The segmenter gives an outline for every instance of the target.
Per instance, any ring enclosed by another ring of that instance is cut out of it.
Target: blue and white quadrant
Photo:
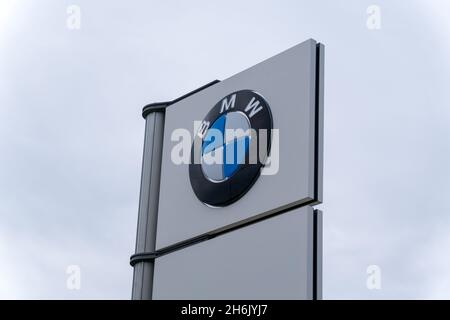
[[[219,117],[208,130],[203,140],[202,149],[201,167],[205,177],[214,182],[221,182],[233,176],[238,170],[240,165],[244,163],[248,153],[251,139],[250,132],[250,124],[246,115],[241,112],[229,112]]]

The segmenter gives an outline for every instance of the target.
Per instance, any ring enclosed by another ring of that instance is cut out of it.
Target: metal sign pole
[[[154,266],[156,243],[156,236],[158,215],[161,169],[163,141],[164,140],[165,110],[168,106],[219,82],[219,80],[215,80],[203,86],[172,101],[152,103],[147,105],[143,108],[142,115],[146,121],[144,143],[138,218],[135,254],[131,257],[130,262],[134,269],[132,291],[132,300],[151,300],[153,292]]]
[[[138,220],[136,242],[136,253],[149,252],[155,252],[159,196],[163,140],[164,132],[165,110],[167,103],[157,103],[144,107],[143,116],[146,120],[144,146],[142,168]],[[154,264],[154,260],[146,260],[135,263],[134,268],[132,294],[132,300],[148,300],[152,299],[153,282]]]

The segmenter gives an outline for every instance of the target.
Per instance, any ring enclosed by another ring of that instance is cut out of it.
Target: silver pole
[[[162,151],[164,131],[165,109],[166,103],[148,105],[144,108],[143,115],[146,120],[144,144],[142,168],[137,230],[135,253],[151,252],[155,251],[160,183],[160,176],[162,157]],[[133,300],[151,300],[153,287],[154,260],[137,262],[134,266],[132,297]]]

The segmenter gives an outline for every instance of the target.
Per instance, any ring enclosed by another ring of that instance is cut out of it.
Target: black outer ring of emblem
[[[241,90],[232,93],[220,99],[204,118],[204,121],[209,121],[211,125],[222,115],[231,112],[241,111],[247,115],[250,123],[250,128],[254,129],[259,136],[259,129],[267,129],[267,148],[260,159],[258,158],[256,163],[250,164],[248,154],[245,163],[240,165],[236,173],[225,181],[221,182],[213,182],[204,176],[200,163],[194,161],[196,155],[194,149],[194,145],[202,146],[202,139],[196,134],[191,149],[191,161],[189,167],[189,172],[190,182],[193,190],[198,199],[209,206],[218,207],[226,206],[236,201],[244,195],[252,186],[256,181],[267,158],[270,153],[271,143],[271,130],[273,126],[272,116],[269,105],[265,99],[255,91],[249,90]],[[246,114],[245,109],[253,97],[258,100],[263,108],[251,118]],[[220,113],[223,99],[227,98],[229,102],[233,94],[237,94],[236,95],[234,108],[229,108],[226,112]],[[255,147],[252,141],[251,148]],[[256,147],[259,148],[259,142]]]

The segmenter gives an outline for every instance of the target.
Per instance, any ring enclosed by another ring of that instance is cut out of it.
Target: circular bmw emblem
[[[228,95],[216,103],[203,120],[193,142],[191,150],[191,161],[189,167],[190,182],[194,192],[200,201],[210,206],[221,207],[228,205],[236,201],[246,193],[257,179],[270,151],[271,131],[273,124],[271,112],[267,101],[259,94],[250,90],[241,90]]]

